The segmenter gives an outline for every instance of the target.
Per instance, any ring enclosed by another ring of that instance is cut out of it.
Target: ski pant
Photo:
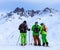
[[[47,35],[46,34],[42,34],[42,43],[44,43],[48,42],[46,37]]]
[[[41,44],[39,36],[33,36],[34,40],[34,45],[37,44],[38,41],[38,45]]]
[[[26,44],[26,35],[27,37],[26,33],[21,33],[21,44]]]

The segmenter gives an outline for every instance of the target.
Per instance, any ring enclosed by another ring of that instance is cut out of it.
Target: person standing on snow
[[[38,46],[36,45],[41,46],[41,42],[39,37],[40,27],[38,24],[38,22],[34,22],[36,23],[32,26],[33,35],[34,41],[34,45],[36,46]],[[38,45],[37,43],[38,41]]]
[[[22,46],[27,44],[26,39],[27,33],[26,35],[27,31],[27,30],[30,31],[30,29],[28,29],[27,22],[25,20],[21,25],[20,23],[18,30],[19,28],[21,35],[20,33],[21,37],[21,44]]]
[[[39,24],[41,25],[40,28],[41,33],[42,37],[42,42],[43,44],[41,45],[46,46],[44,45],[48,46],[48,42],[46,37],[47,35],[47,28],[44,24],[44,23]]]

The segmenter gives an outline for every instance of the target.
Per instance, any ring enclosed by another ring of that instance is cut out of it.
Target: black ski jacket
[[[20,24],[18,29],[20,30],[20,33],[27,33],[28,28],[27,25],[28,24],[23,23],[21,24]]]

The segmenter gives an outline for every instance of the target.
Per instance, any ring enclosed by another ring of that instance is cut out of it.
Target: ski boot
[[[24,44],[24,46],[26,45],[28,44]]]
[[[20,45],[23,46],[23,44]]]
[[[46,42],[46,46],[48,46],[48,42]]]
[[[38,44],[38,46],[41,46],[41,44]]]
[[[34,46],[37,46],[37,44],[34,44]]]
[[[45,46],[45,43],[43,43],[42,46]]]

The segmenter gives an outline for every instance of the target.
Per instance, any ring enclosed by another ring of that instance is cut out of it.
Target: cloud
[[[15,2],[19,0],[0,0],[0,3],[12,2]]]
[[[23,2],[34,3],[40,3],[51,4],[60,3],[60,0],[18,0],[19,2]]]
[[[0,0],[0,9],[6,9],[4,10],[8,9],[12,9],[18,6],[23,7],[27,9],[31,9],[29,8],[34,9],[32,8],[37,9],[38,9],[46,7],[51,7],[59,9],[58,8],[60,9],[59,5],[60,7],[60,0]]]
[[[53,4],[60,3],[60,0],[0,0],[0,3],[12,2],[22,2],[29,3],[33,3],[34,4],[35,3],[40,4],[38,3],[49,4]]]

